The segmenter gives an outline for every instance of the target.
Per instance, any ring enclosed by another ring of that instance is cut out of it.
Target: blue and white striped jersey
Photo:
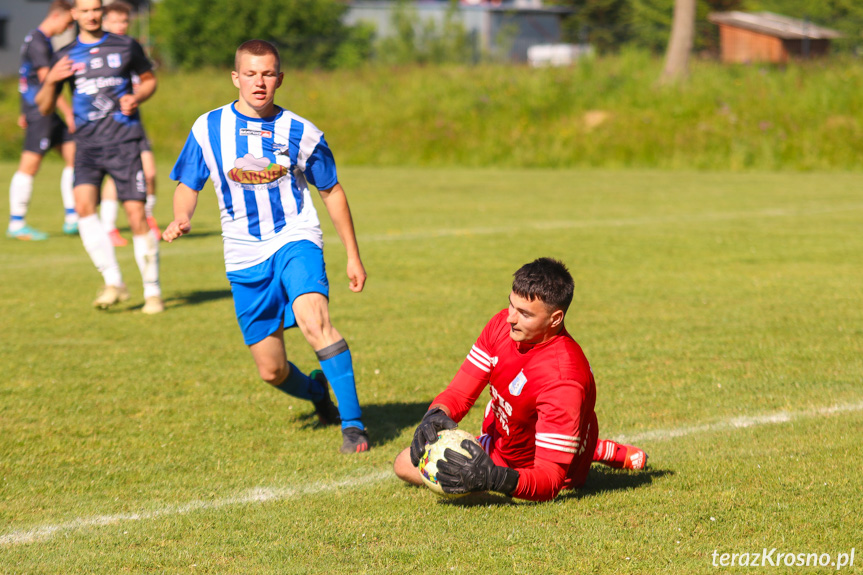
[[[262,263],[287,243],[308,239],[322,248],[323,242],[318,216],[311,199],[308,183],[326,191],[338,183],[335,161],[321,131],[308,121],[280,107],[276,116],[261,119],[241,115],[232,103],[204,114],[196,120],[171,174],[171,178],[195,190],[202,190],[208,178],[212,180],[220,207],[226,269],[230,272],[247,268]]]

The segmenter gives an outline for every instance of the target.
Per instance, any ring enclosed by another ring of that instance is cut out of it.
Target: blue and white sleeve
[[[328,190],[338,183],[335,160],[331,151],[322,134],[320,139],[314,150],[307,160],[304,172],[307,181],[313,185],[319,190]]]
[[[170,179],[184,184],[190,188],[197,191],[202,190],[210,174],[210,171],[205,161],[202,148],[195,137],[193,130],[189,135],[170,175]]]

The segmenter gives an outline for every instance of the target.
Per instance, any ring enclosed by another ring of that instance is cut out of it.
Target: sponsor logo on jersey
[[[117,53],[111,53],[113,54],[108,54],[107,58],[108,66],[112,68],[117,68],[121,67],[122,62],[121,55]]]
[[[527,378],[521,370],[518,375],[511,381],[508,388],[511,395],[516,396],[520,395],[524,387],[527,382]]]
[[[235,161],[234,166],[228,173],[228,177],[234,181],[243,184],[266,184],[277,180],[285,176],[288,171],[287,167],[278,164],[272,163],[266,158],[257,158],[247,153],[243,158],[239,158]]]
[[[75,84],[76,90],[79,94],[94,95],[104,88],[123,86],[126,80],[121,77],[100,77],[96,78],[78,78]]]
[[[264,138],[273,138],[272,131],[268,130],[262,130],[251,128],[242,128],[238,131],[240,136],[256,136]]]
[[[95,54],[99,53],[99,48],[97,47],[95,48],[91,48],[89,51],[90,54]]]
[[[90,65],[91,69],[99,69],[103,67],[103,59],[99,57],[95,57],[97,58],[92,58],[90,61]]]

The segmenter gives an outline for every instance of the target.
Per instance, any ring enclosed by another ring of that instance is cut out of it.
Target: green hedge
[[[642,52],[625,52],[620,55],[585,61],[571,68],[543,69],[507,66],[366,68],[325,72],[289,70],[277,102],[316,123],[326,134],[341,164],[376,166],[538,166],[643,167],[724,170],[816,170],[859,169],[863,138],[863,63],[853,58],[779,66],[724,66],[715,62],[694,61],[690,79],[679,87],[657,87],[661,61]],[[157,96],[143,106],[146,124],[157,154],[168,161],[177,155],[196,116],[237,96],[227,71],[208,71],[192,73],[161,73]],[[2,84],[0,150],[5,159],[17,157],[22,134],[14,125],[15,82],[10,79]]]

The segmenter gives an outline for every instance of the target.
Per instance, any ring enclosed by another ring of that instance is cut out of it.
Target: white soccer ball
[[[459,497],[466,494],[450,494],[443,491],[436,478],[438,461],[445,460],[444,451],[449,448],[470,458],[470,454],[460,446],[465,439],[479,445],[474,435],[466,431],[458,429],[439,431],[437,441],[427,445],[418,467],[423,481],[434,493],[444,497]]]

